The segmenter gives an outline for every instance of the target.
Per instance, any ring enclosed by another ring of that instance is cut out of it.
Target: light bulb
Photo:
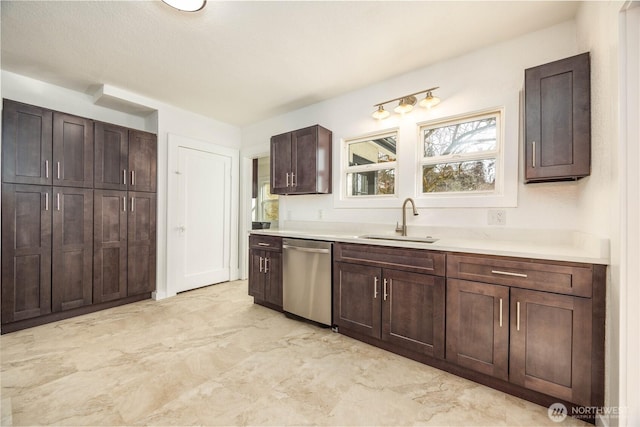
[[[381,120],[386,118],[389,117],[390,113],[384,109],[382,105],[379,105],[377,110],[372,113],[372,117],[376,119]]]
[[[433,96],[432,92],[427,92],[426,97],[420,101],[419,105],[422,107],[429,109],[439,104],[440,102],[440,98]]]
[[[415,103],[415,97],[408,97],[400,100],[398,106],[394,108],[395,113],[404,114],[409,112],[413,110],[413,106]]]

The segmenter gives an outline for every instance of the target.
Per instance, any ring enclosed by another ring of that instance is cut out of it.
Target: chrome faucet
[[[402,236],[407,236],[406,213],[406,206],[408,202],[410,202],[412,206],[413,210],[413,215],[416,216],[418,215],[414,201],[412,198],[408,198],[404,200],[402,207],[402,226],[399,226],[397,222],[397,224],[395,232],[400,232]]]

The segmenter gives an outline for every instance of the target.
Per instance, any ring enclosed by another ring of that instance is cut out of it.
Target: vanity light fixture
[[[430,109],[440,103],[440,98],[439,98],[431,93],[440,87],[435,87],[423,90],[411,94],[396,98],[380,103],[374,105],[378,109],[372,113],[372,117],[379,120],[385,119],[390,116],[390,112],[384,109],[384,105],[396,101],[400,101],[394,109],[395,112],[401,114],[405,114],[413,110],[413,108],[417,101],[416,95],[425,93],[425,98],[418,103],[422,107]]]
[[[206,0],[161,0],[166,4],[178,10],[186,12],[195,12],[203,9],[206,4]]]

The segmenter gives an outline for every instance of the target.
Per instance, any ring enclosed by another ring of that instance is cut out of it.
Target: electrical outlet
[[[502,226],[506,225],[506,211],[502,209],[494,209],[488,211],[488,225],[495,225]]]

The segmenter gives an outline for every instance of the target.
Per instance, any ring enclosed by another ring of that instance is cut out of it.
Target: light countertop
[[[384,246],[435,250],[440,251],[481,254],[525,258],[608,265],[610,261],[609,254],[609,240],[575,231],[545,230],[439,228],[414,227],[409,229],[408,236],[421,238],[430,236],[438,240],[432,243],[377,239],[373,240],[361,237],[373,234],[377,235],[388,235],[392,238],[400,235],[389,231],[390,227],[365,227],[359,224],[327,224],[320,226],[315,223],[293,223],[280,230],[251,230],[252,234],[270,235],[283,237]],[[381,229],[385,232],[374,232]]]

